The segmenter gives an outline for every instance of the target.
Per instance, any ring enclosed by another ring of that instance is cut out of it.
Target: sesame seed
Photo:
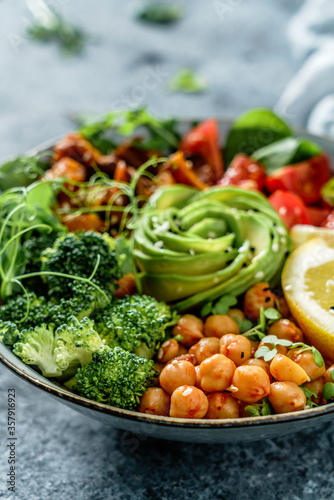
[[[261,271],[260,271],[256,273],[255,276],[256,279],[262,279],[264,277],[264,273]]]
[[[285,237],[281,237],[280,240],[282,244],[285,244],[286,242],[286,238]]]
[[[276,253],[279,251],[279,247],[278,243],[274,243],[272,246],[272,251]]]
[[[195,255],[195,250],[194,249],[190,249],[189,252],[190,255],[193,256]]]
[[[183,396],[187,396],[191,394],[193,390],[192,388],[190,388],[186,389],[183,393]]]
[[[286,230],[282,227],[278,227],[277,230],[278,233],[282,235],[286,235]]]
[[[157,234],[161,233],[170,229],[170,226],[168,221],[164,221],[161,225],[156,228],[154,232]]]
[[[164,242],[160,240],[154,243],[154,247],[162,249],[160,248],[162,248],[164,243],[162,243]]]
[[[208,232],[207,235],[208,238],[213,239],[217,237],[215,236],[217,236],[215,232]]]

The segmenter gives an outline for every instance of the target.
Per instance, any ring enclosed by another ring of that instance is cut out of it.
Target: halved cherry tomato
[[[309,218],[310,218],[312,226],[313,225],[319,227],[326,221],[327,217],[331,214],[331,210],[326,208],[314,207],[307,207],[306,210]]]
[[[226,186],[233,185],[245,188],[245,189],[262,190],[266,179],[266,174],[264,168],[247,155],[240,153],[235,156],[223,177],[217,184]]]
[[[219,145],[219,129],[217,121],[213,119],[208,119],[190,130],[183,138],[180,145],[180,149],[187,155],[200,155],[205,159],[212,168],[215,174],[216,180],[220,179],[223,174],[223,161],[221,151]]]
[[[297,164],[285,166],[273,172],[266,180],[266,186],[269,191],[273,192],[279,189],[284,190],[291,191],[301,197],[306,204],[310,204],[315,203],[321,199],[321,187],[331,178],[330,163],[328,156],[324,153]]]
[[[192,164],[186,160],[183,151],[177,151],[169,157],[170,162],[169,166],[173,176],[180,183],[188,185],[193,186],[201,190],[206,189],[204,188],[209,187],[200,180],[192,169]]]
[[[324,227],[328,229],[334,229],[334,211],[332,211],[323,222],[322,221],[321,227]]]
[[[291,192],[287,191],[277,190],[273,194],[269,196],[268,200],[273,207],[277,212],[287,227],[289,229],[296,224],[312,224],[310,219],[307,213],[307,209],[302,199],[297,195]]]

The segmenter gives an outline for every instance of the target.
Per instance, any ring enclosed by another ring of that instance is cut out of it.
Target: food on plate
[[[145,110],[111,113],[60,140],[51,150],[29,158],[23,156],[0,166],[0,297],[0,339],[26,364],[80,396],[115,407],[163,417],[212,420],[258,417],[304,410],[334,401],[334,350],[331,291],[334,282],[333,183],[328,155],[315,143],[294,136],[290,128],[270,110],[260,109],[248,111],[233,123],[222,149],[218,122],[210,118],[185,129],[175,120],[157,120]]]

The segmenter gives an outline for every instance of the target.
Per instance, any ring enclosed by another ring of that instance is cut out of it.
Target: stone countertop
[[[143,2],[138,0],[123,2],[101,0],[97,3],[86,0],[53,0],[65,17],[86,28],[96,37],[81,57],[63,58],[55,46],[35,44],[23,36],[29,13],[23,1],[0,0],[0,159],[19,154],[44,141],[70,130],[72,125],[67,117],[80,112],[103,112],[114,107],[132,107],[147,104],[155,114],[188,117],[233,117],[251,106],[273,106],[297,68],[297,63],[292,59],[285,35],[288,20],[301,4],[300,0],[273,2],[235,0],[182,2],[186,8],[186,18],[172,26],[152,26],[135,22],[132,15]],[[71,500],[142,499],[217,498],[301,500],[314,498],[318,500],[334,498],[333,455],[334,425],[330,424],[288,437],[252,443],[207,446],[160,441],[149,438],[131,436],[76,413],[14,375],[0,365],[0,498]],[[16,495],[7,492],[6,477],[8,470],[6,443],[7,390],[13,386],[17,391],[17,476]],[[191,66],[209,81],[208,91],[199,95],[169,94],[165,86],[176,71],[183,66]]]

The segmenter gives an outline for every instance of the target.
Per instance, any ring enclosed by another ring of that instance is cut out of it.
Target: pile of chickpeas
[[[291,349],[280,345],[276,346],[278,352],[270,362],[264,361],[263,357],[255,358],[254,356],[258,348],[265,345],[265,341],[254,341],[240,334],[240,329],[235,319],[242,321],[247,317],[254,322],[258,322],[261,308],[275,307],[278,299],[282,317],[268,328],[267,335],[274,335],[279,339],[285,339],[293,342],[304,342],[303,333],[293,321],[284,298],[277,297],[270,289],[267,283],[259,283],[248,290],[245,295],[243,310],[234,308],[230,309],[227,315],[210,315],[205,322],[192,314],[184,314],[173,329],[174,338],[164,341],[157,354],[155,368],[159,374],[154,387],[149,388],[142,397],[138,410],[143,413],[177,418],[196,419],[231,419],[250,416],[245,409],[248,405],[260,403],[267,396],[275,414],[292,412],[307,409],[307,400],[301,385],[313,391],[318,397],[312,396],[312,401],[319,405],[328,403],[322,396],[322,389],[325,383],[332,381],[331,375],[334,365],[329,361],[318,367],[311,350],[300,351],[299,347]]]

